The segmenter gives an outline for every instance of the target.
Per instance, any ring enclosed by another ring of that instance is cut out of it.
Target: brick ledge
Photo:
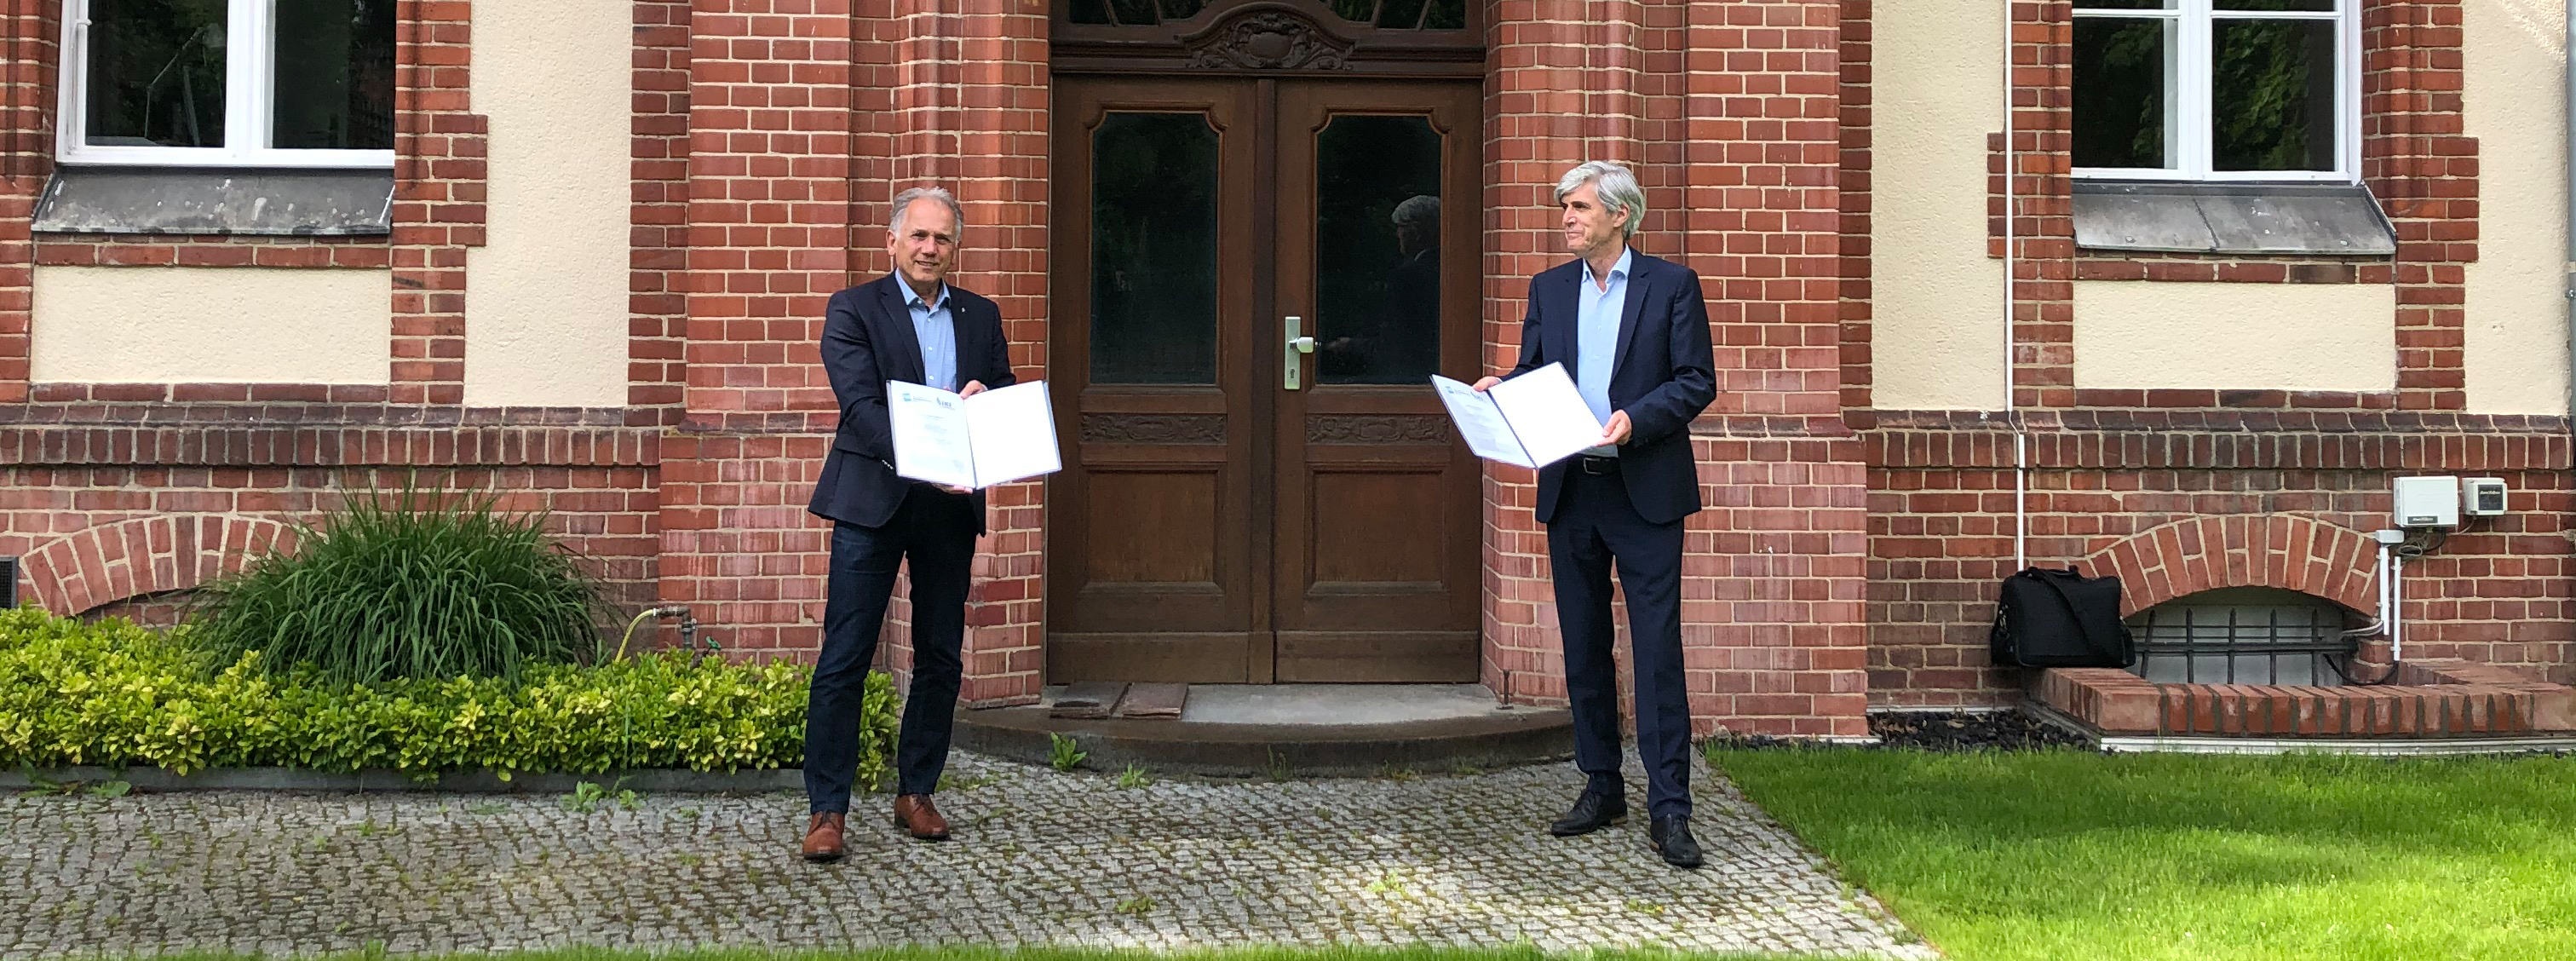
[[[2537,681],[2505,668],[2453,659],[2433,659],[2403,664],[2394,684],[2335,687],[2152,683],[2120,669],[2051,669],[2040,672],[2031,692],[2035,700],[2106,735],[2158,735],[2445,738],[2576,731],[2576,688]]]

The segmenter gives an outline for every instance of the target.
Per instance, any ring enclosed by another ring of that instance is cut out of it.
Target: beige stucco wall
[[[2562,271],[2565,265],[2565,132],[2561,5],[2514,0],[2464,0],[2465,129],[2479,140],[2480,195],[2479,260],[2467,267],[2465,375],[2469,410],[2488,413],[2566,413],[2569,356]]]
[[[379,269],[193,268],[54,266],[33,269],[30,375],[37,382],[385,384],[390,380],[391,272]]]
[[[470,406],[621,406],[626,403],[631,169],[632,4],[617,0],[551,0],[477,5],[474,16],[473,107],[490,118],[488,244],[468,254],[465,399]]]
[[[2003,4],[1908,2],[1874,5],[1871,229],[1873,406],[1884,409],[1997,409],[2005,405],[2002,261],[1987,257],[1988,134],[2002,129]]]
[[[2074,284],[2074,375],[2077,388],[2162,388],[2384,391],[2395,387],[2394,286],[2379,284],[2293,284],[2084,281]]]

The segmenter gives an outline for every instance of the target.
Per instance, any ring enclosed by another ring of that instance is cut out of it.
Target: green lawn
[[[1845,879],[1874,893],[1902,919],[1956,961],[2023,959],[2576,959],[2576,758],[2405,759],[2091,754],[2072,751],[1956,754],[1843,750],[1711,750],[1709,756],[1754,800],[1836,864]]]

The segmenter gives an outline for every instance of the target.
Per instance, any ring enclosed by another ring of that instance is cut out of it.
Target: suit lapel
[[[1647,279],[1652,272],[1649,258],[1640,253],[1632,253],[1630,270],[1626,279],[1625,294],[1617,337],[1612,372],[1614,382],[1628,355],[1646,296]]]
[[[1551,315],[1564,318],[1565,322],[1555,325],[1552,332],[1557,341],[1552,356],[1559,357],[1569,377],[1573,376],[1578,369],[1580,336],[1580,300],[1583,275],[1580,266],[1567,272],[1565,281],[1557,285],[1551,296],[1557,301]]]
[[[898,276],[889,276],[883,290],[881,301],[890,319],[889,326],[892,330],[892,341],[897,347],[896,378],[919,384],[926,380],[925,366],[919,339],[910,320],[909,308],[903,293],[903,280]]]

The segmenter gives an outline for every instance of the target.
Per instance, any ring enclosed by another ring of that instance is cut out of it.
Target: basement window
[[[63,165],[391,168],[393,161],[395,37],[395,0],[65,0],[58,158]]]
[[[2299,686],[2335,686],[2344,684],[2358,641],[2345,635],[2348,614],[2340,605],[2294,591],[2260,587],[2233,587],[2200,592],[2153,606],[2126,619],[2137,643],[2139,661],[2130,671],[2156,683],[2244,684]]]

